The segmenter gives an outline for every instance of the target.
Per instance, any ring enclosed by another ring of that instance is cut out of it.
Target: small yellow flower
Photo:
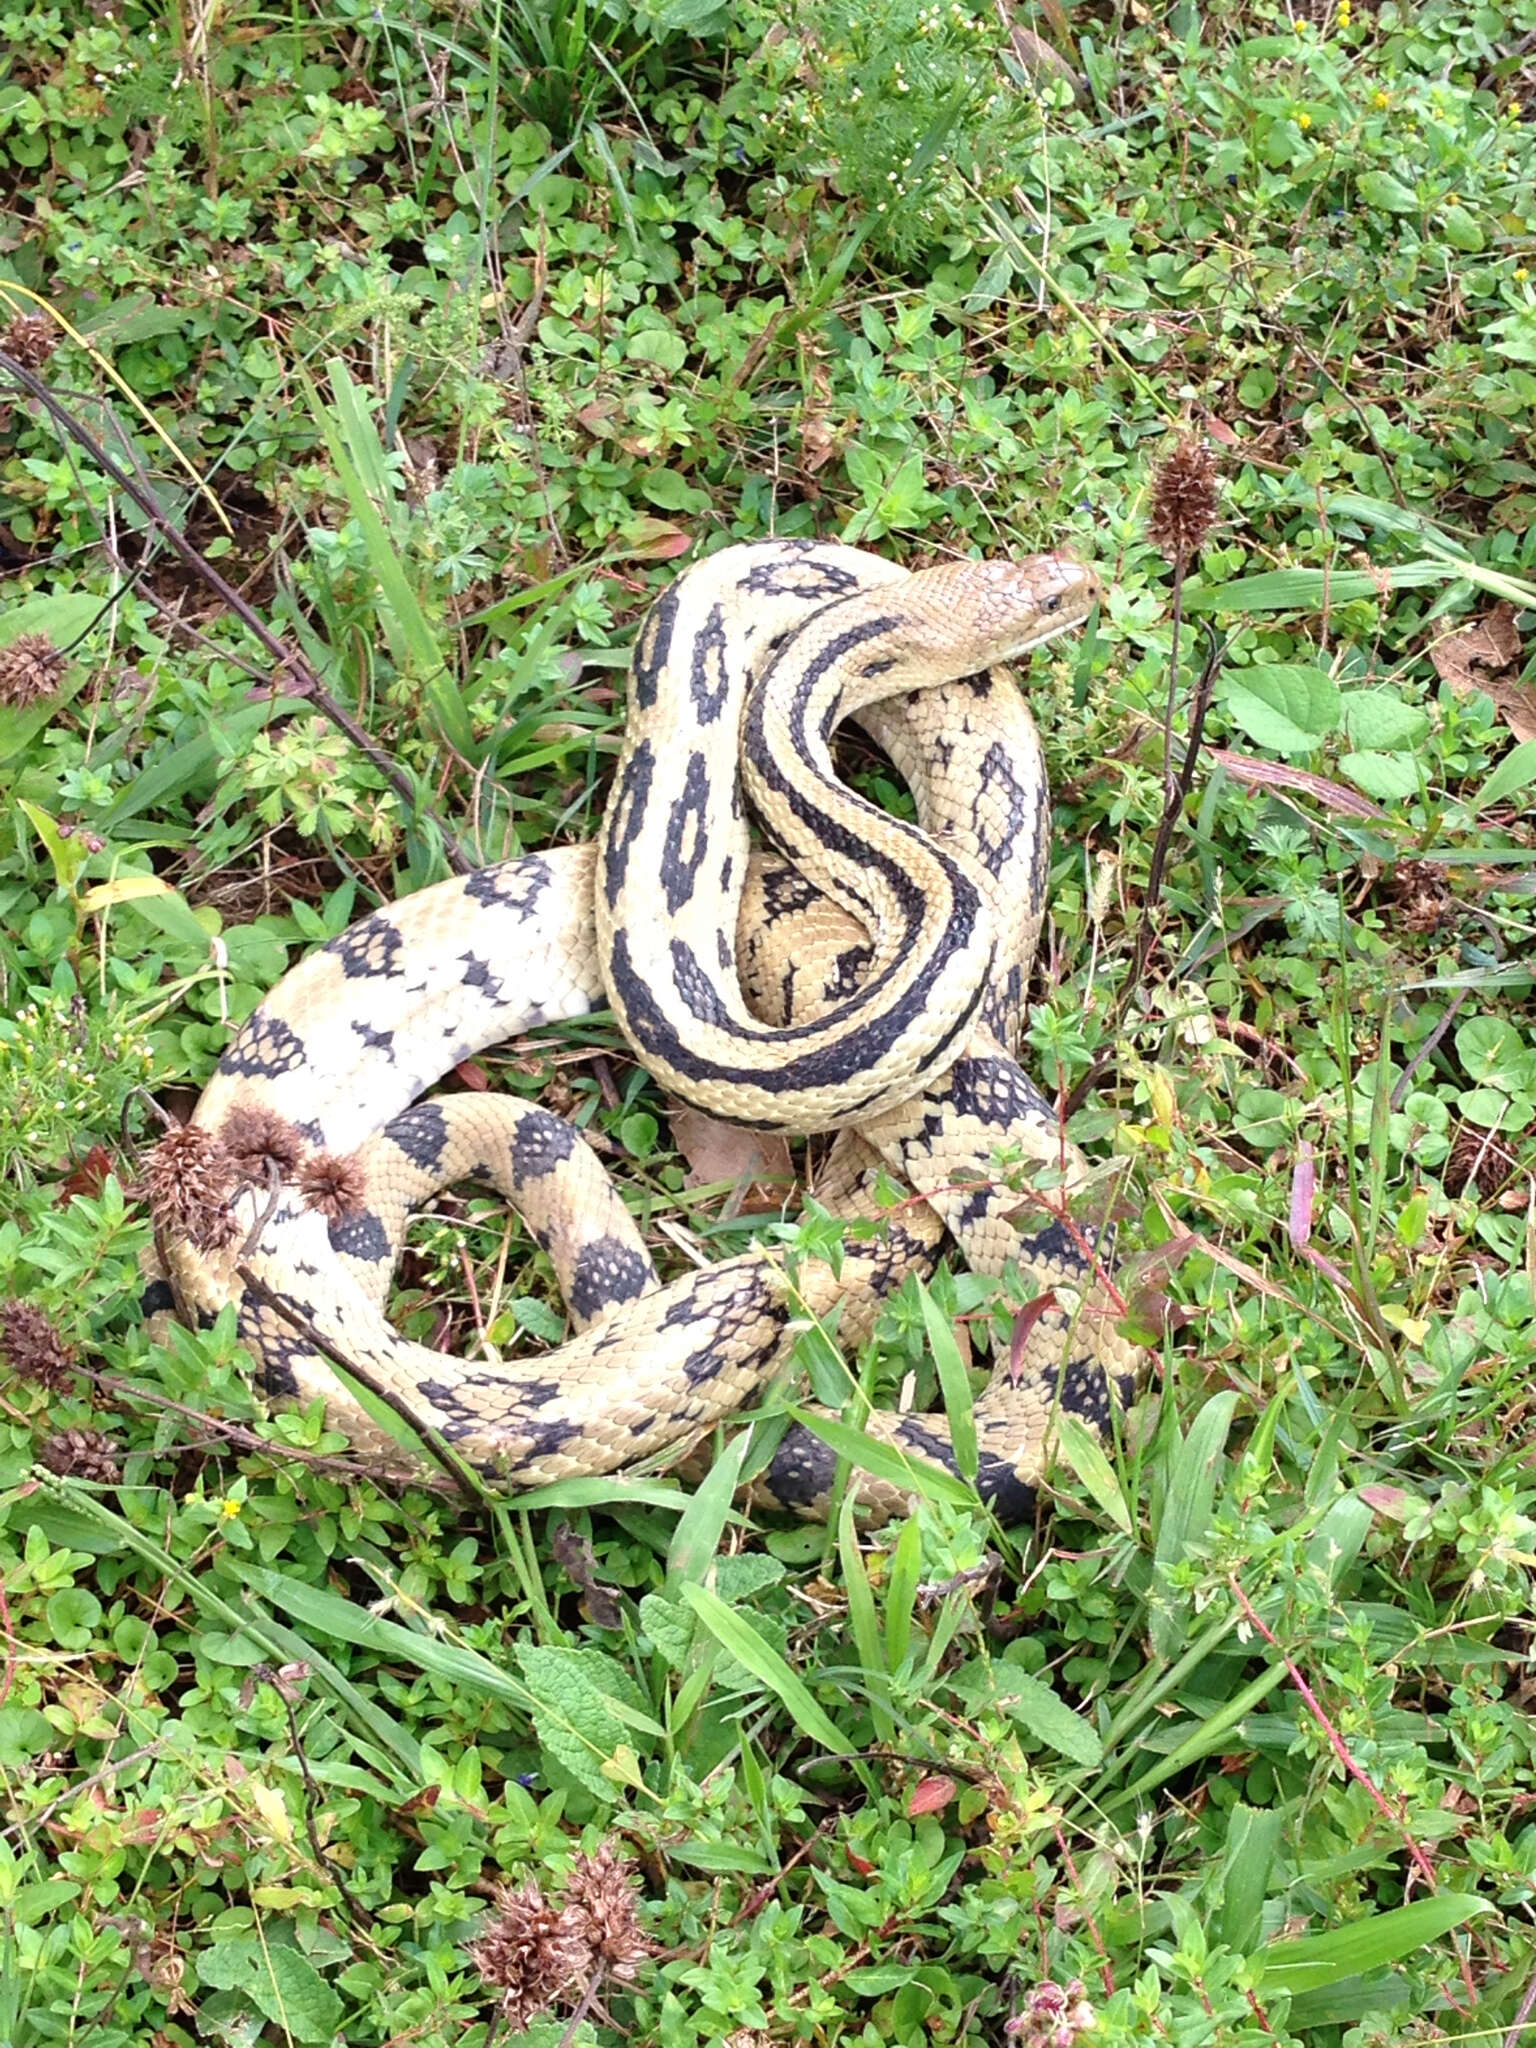
[[[1526,282],[1530,274],[1527,266],[1521,265],[1516,268],[1513,273],[1514,280],[1521,283]]]
[[[239,1518],[243,1510],[243,1503],[236,1499],[225,1497],[219,1500],[216,1505],[221,1519],[231,1521]]]
[[[1297,117],[1297,125],[1303,130],[1307,130],[1312,126],[1311,117],[1307,112],[1303,111]]]
[[[1390,107],[1392,103],[1391,95],[1384,90],[1378,89],[1373,96],[1372,105],[1379,110],[1384,110]]]

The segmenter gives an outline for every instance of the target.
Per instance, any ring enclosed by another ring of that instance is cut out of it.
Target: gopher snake
[[[222,1230],[158,1231],[156,1305],[205,1318],[230,1300],[271,1393],[314,1397],[363,1445],[381,1434],[314,1345],[313,1333],[495,1481],[520,1488],[619,1468],[683,1443],[750,1403],[787,1357],[799,1319],[840,1308],[839,1341],[859,1340],[906,1271],[931,1265],[947,1227],[976,1269],[999,1273],[1011,1258],[1055,1297],[977,1404],[981,1490],[1004,1520],[1029,1513],[1052,1411],[1059,1404],[1097,1429],[1137,1382],[1140,1355],[1114,1332],[1090,1229],[1058,1219],[1024,1237],[996,1156],[1047,1166],[1066,1184],[1082,1171],[1045,1101],[1013,1060],[1043,897],[1047,800],[1037,736],[1016,690],[990,668],[1081,622],[1098,595],[1092,572],[1059,556],[908,571],[835,544],[770,542],[727,548],[678,577],[649,612],[635,648],[627,736],[599,844],[530,854],[427,889],[366,917],[293,969],[239,1031],[194,1112],[233,1180]],[[418,1101],[431,1082],[491,1042],[601,1006],[606,996],[643,1061],[674,1095],[730,1120],[788,1132],[840,1129],[816,1193],[836,1215],[885,1221],[830,1266],[760,1248],[661,1287],[638,1227],[571,1125],[533,1105],[477,1093]],[[383,1310],[407,1216],[445,1184],[473,1176],[500,1186],[551,1256],[578,1333],[551,1356],[517,1365],[461,1361],[401,1340]],[[851,714],[883,745],[912,789],[921,828],[890,818],[835,781],[829,753],[835,725]],[[835,1461],[818,1438],[796,1429],[781,1444],[759,1494],[803,1513],[823,1510]],[[944,1426],[920,1416],[873,1419],[881,1434],[917,1456],[952,1460]],[[740,783],[784,857],[751,854]],[[923,1197],[892,1211],[881,1203],[886,1167]],[[900,1490],[866,1479],[860,1489],[876,1512],[900,1508]]]

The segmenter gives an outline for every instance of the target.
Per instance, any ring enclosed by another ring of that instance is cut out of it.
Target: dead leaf
[[[1438,641],[1430,650],[1433,666],[1457,697],[1464,698],[1476,690],[1489,695],[1517,741],[1536,739],[1536,691],[1519,679],[1524,652],[1517,626],[1515,606],[1503,601],[1484,615]]]
[[[1210,749],[1211,757],[1237,779],[1254,786],[1277,787],[1309,795],[1333,811],[1378,821],[1387,814],[1362,794],[1321,776],[1280,763],[1245,756],[1226,749]]]
[[[1013,53],[1028,76],[1037,83],[1064,80],[1070,86],[1075,103],[1082,104],[1086,97],[1082,81],[1073,66],[1050,44],[1027,28],[1016,25],[1010,29],[1010,41]]]
[[[582,1594],[581,1607],[585,1617],[600,1629],[616,1629],[622,1624],[622,1610],[613,1589],[601,1578],[594,1551],[587,1539],[567,1524],[560,1524],[554,1532],[551,1541],[552,1554]]]
[[[794,1185],[795,1173],[787,1142],[782,1136],[756,1133],[717,1121],[693,1109],[675,1108],[671,1113],[671,1129],[674,1144],[687,1163],[686,1185],[692,1188],[726,1182],[742,1192],[736,1213],[767,1213],[781,1208],[785,1189]]]

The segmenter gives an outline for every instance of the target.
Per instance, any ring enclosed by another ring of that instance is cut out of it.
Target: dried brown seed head
[[[566,1914],[555,1912],[535,1883],[523,1887],[497,1886],[494,1896],[495,1909],[478,1938],[466,1945],[468,1955],[487,1986],[500,1993],[501,2011],[512,2031],[522,2031],[577,1979],[591,1972],[591,1954],[566,1923]]]
[[[641,1963],[657,1952],[640,1927],[631,1869],[606,1842],[593,1854],[577,1855],[568,1880],[564,1917],[578,1929],[596,1961],[608,1975],[626,1980],[635,1977]]]
[[[364,1208],[367,1189],[366,1175],[356,1155],[341,1157],[321,1152],[308,1160],[301,1169],[298,1179],[307,1206],[320,1212],[333,1222],[358,1213]]]
[[[102,1432],[72,1427],[56,1434],[41,1445],[39,1460],[49,1470],[61,1476],[74,1477],[105,1484],[114,1484],[122,1478],[118,1447]]]
[[[150,1154],[144,1169],[144,1186],[157,1227],[205,1252],[230,1246],[242,1233],[228,1205],[242,1177],[222,1142],[200,1126],[187,1125],[168,1132]]]
[[[1157,467],[1152,486],[1151,508],[1147,524],[1148,537],[1174,563],[1186,563],[1201,549],[1215,522],[1219,506],[1219,484],[1214,454],[1208,445],[1191,436],[1179,442]]]
[[[63,336],[53,320],[43,313],[24,313],[13,316],[0,330],[0,348],[26,369],[40,369],[57,347]]]
[[[45,633],[25,633],[0,648],[0,707],[25,708],[55,693],[64,669],[64,658]]]
[[[281,1177],[291,1179],[307,1149],[305,1139],[292,1123],[266,1107],[244,1106],[231,1110],[222,1126],[218,1137],[242,1174],[259,1185],[267,1181],[269,1162],[276,1166]]]
[[[0,1354],[17,1376],[54,1391],[67,1387],[75,1367],[74,1353],[43,1310],[32,1303],[17,1299],[0,1301]]]

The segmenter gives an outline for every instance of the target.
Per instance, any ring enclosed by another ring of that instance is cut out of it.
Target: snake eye
[[[1059,609],[1062,601],[1061,594],[1056,594],[1046,599],[1042,606],[1042,610],[1047,613],[1053,613]]]

